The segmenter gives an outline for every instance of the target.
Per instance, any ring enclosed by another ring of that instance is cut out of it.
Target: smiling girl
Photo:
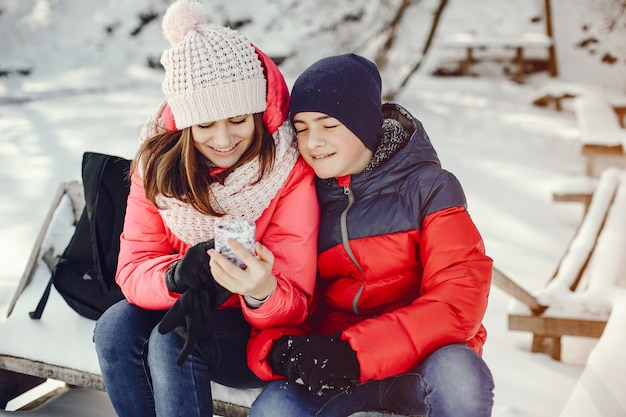
[[[292,129],[287,119],[289,95],[284,79],[272,61],[235,30],[206,24],[200,4],[192,0],[179,0],[170,6],[163,20],[164,33],[173,46],[163,53],[165,101],[142,128],[140,146],[132,167],[131,186],[123,230],[116,278],[126,298],[108,309],[97,322],[94,337],[98,357],[107,392],[119,416],[213,416],[211,381],[238,388],[260,387],[264,383],[247,368],[248,357],[255,362],[261,353],[247,347],[248,342],[273,326],[298,326],[304,321],[313,292],[316,270],[316,255],[319,214],[312,171],[299,156]],[[218,219],[251,221],[256,225],[254,255],[232,239],[226,242],[247,267],[243,270],[214,250],[214,226]]]

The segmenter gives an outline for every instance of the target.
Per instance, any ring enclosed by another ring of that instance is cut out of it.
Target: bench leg
[[[589,177],[593,177],[594,175],[594,169],[595,165],[594,156],[592,155],[588,155],[585,160],[585,174]]]
[[[561,336],[546,336],[533,334],[533,339],[531,351],[537,353],[544,353],[548,354],[551,358],[557,361],[561,360]]]
[[[517,68],[516,81],[519,83],[523,83],[524,79],[524,69],[523,48],[521,47],[517,47],[516,50],[516,54],[515,59],[517,63]]]
[[[46,381],[46,379],[18,373],[1,369],[0,370],[0,409],[5,409],[8,402],[27,391],[41,384]]]
[[[467,47],[466,52],[466,57],[464,62],[462,62],[462,75],[467,76],[471,74],[470,68],[473,61],[473,48],[471,47]]]
[[[626,106],[614,106],[614,113],[615,111],[617,118],[618,116],[619,123],[622,128],[626,128]]]

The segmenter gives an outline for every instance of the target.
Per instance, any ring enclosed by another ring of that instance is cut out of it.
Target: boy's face
[[[324,179],[360,173],[364,170],[372,157],[372,152],[361,141],[357,136],[338,120],[323,113],[315,112],[300,112],[295,115],[293,121],[297,136],[299,150],[304,159],[314,170],[318,177]]]

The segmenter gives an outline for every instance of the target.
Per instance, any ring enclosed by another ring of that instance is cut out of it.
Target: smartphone
[[[227,246],[226,242],[228,238],[233,238],[237,241],[254,255],[256,255],[254,250],[255,242],[255,223],[252,221],[243,221],[218,219],[215,224],[214,237],[215,249],[236,265],[243,269],[247,269],[247,265],[240,260],[231,249]]]

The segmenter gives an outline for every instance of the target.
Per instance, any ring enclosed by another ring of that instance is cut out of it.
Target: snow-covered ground
[[[0,0],[0,71],[10,72],[0,80],[0,213],[0,313],[5,313],[58,183],[79,178],[82,153],[87,150],[132,157],[136,148],[138,127],[161,98],[161,73],[146,66],[148,58],[158,58],[166,43],[160,32],[160,17],[141,27],[140,13],[146,21],[151,13],[163,13],[168,0],[102,1],[97,7],[79,0]],[[584,214],[581,204],[552,202],[551,192],[585,169],[579,150],[577,125],[570,107],[561,112],[531,105],[534,92],[556,82],[544,72],[532,74],[524,85],[511,82],[502,72],[502,63],[492,62],[475,66],[478,77],[434,77],[430,74],[451,52],[436,49],[436,41],[418,71],[395,98],[423,121],[445,167],[456,174],[465,188],[471,213],[498,268],[532,292],[542,289],[557,265]],[[290,85],[300,71],[321,56],[352,50],[374,58],[389,33],[385,29],[392,11],[401,1],[356,0],[352,2],[267,0],[252,3],[241,0],[205,2],[214,23],[244,24],[240,29],[257,45],[275,56],[288,56],[281,66]],[[489,336],[484,355],[496,380],[494,417],[533,417],[558,416],[571,395],[585,396],[577,382],[588,359],[599,356],[625,364],[623,349],[618,357],[610,347],[588,356],[598,341],[579,338],[563,338],[563,362],[555,362],[546,355],[529,353],[531,335],[507,330],[507,315],[512,299],[494,286],[485,320]],[[561,82],[603,87],[613,95],[626,94],[625,16],[610,7],[619,1],[573,0],[552,5]],[[436,36],[463,30],[492,35],[543,31],[542,10],[544,1],[450,0]],[[421,57],[421,51],[437,0],[415,2],[401,21],[383,75],[388,89],[393,90]],[[95,406],[105,415],[113,415],[104,393],[76,391],[57,401],[57,408],[30,415],[81,415]],[[596,389],[587,392],[602,393],[605,407],[612,407],[610,392],[626,392],[619,371],[612,391]],[[62,354],[63,346],[46,346],[49,355]],[[603,64],[601,58],[607,54],[617,57],[617,64]],[[622,416],[614,406],[602,416]],[[612,346],[624,346],[623,337],[610,341]],[[63,402],[75,404],[79,411],[63,408]],[[30,69],[29,76],[18,75],[16,71]],[[618,29],[606,31],[613,20]],[[9,342],[0,334],[0,347]],[[128,35],[141,28],[139,35]]]

